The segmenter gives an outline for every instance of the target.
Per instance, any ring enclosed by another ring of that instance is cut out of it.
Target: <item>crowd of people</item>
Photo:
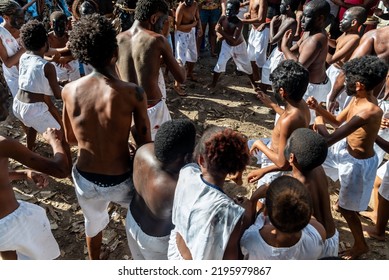
[[[26,146],[6,136],[0,136],[0,255],[2,259],[56,259],[61,254],[44,210],[35,204],[16,200],[11,181],[29,179],[41,188],[48,185],[47,175],[59,178],[71,177],[78,203],[84,216],[86,243],[90,259],[101,259],[103,231],[109,223],[108,205],[113,201],[128,209],[125,224],[128,244],[133,260],[186,259],[320,259],[333,258],[356,259],[370,251],[364,234],[383,242],[389,217],[389,169],[384,157],[389,148],[385,131],[389,128],[388,104],[389,84],[389,27],[373,23],[387,20],[389,1],[360,1],[354,4],[338,0],[241,0],[170,1],[160,0],[116,1],[78,0],[72,1],[38,0],[26,1],[0,0],[0,56],[2,63],[2,81],[0,85],[0,116],[3,121],[10,112],[18,119],[26,135]],[[273,109],[276,114],[271,139],[249,139],[239,131],[227,127],[209,126],[198,139],[195,124],[188,119],[172,119],[166,100],[165,73],[174,76],[174,91],[184,99],[186,95],[184,84],[187,79],[197,81],[196,61],[208,43],[210,55],[218,59],[208,89],[214,88],[232,57],[238,72],[248,75],[252,92],[264,106]],[[258,168],[248,174],[247,183],[258,183],[252,197],[230,197],[223,189],[227,177],[243,185],[243,174],[252,156],[257,158]],[[339,235],[330,207],[336,207],[346,221],[354,240],[350,248],[339,252]],[[46,157],[35,152],[38,133],[52,146],[53,157]],[[339,199],[336,205],[331,205],[327,177],[340,182]],[[15,159],[27,168],[22,170],[9,170],[9,159]],[[375,226],[363,228],[359,215],[371,218]],[[366,211],[372,195],[374,199],[374,212]],[[77,157],[72,159],[70,146],[76,147]],[[64,107],[57,109],[54,99],[59,100]]]

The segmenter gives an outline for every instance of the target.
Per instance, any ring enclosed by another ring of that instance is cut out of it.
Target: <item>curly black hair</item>
[[[327,156],[328,150],[328,146],[326,141],[324,137],[310,129],[306,128],[299,128],[294,130],[290,136],[287,144],[285,148],[285,157],[288,158],[291,152],[295,155],[298,165],[302,172],[307,172],[321,165],[325,160]]]
[[[168,7],[167,3],[163,0],[152,0],[154,1],[146,0],[139,0],[137,3],[135,10],[135,20],[142,21],[140,22],[149,20],[152,15],[158,12],[162,12],[164,14],[168,14]]]
[[[180,157],[184,157],[189,154],[191,155],[193,152],[195,144],[196,133],[196,129],[194,125],[190,120],[186,119],[174,119],[166,122],[161,125],[156,134],[154,144],[154,150],[156,158],[160,161],[164,163],[170,163],[174,161]]]
[[[387,63],[383,60],[375,56],[368,55],[350,60],[343,65],[343,69],[345,72],[346,79],[346,83],[350,84],[354,84],[358,82],[362,83],[368,91],[373,89],[380,83],[385,79],[388,71],[388,67]]]
[[[225,128],[216,126],[212,126],[206,129],[195,149],[195,157],[202,155],[206,163],[206,168],[212,172],[223,174],[231,174],[239,171],[243,171],[248,163],[250,158],[249,151],[247,143],[247,139],[244,135],[229,128]]]
[[[1,0],[0,3],[0,16],[5,16],[3,15],[9,16],[13,15],[17,9],[20,9],[21,7],[16,1],[10,0]]]
[[[289,99],[297,102],[302,100],[303,96],[306,91],[309,81],[309,73],[307,69],[299,63],[293,60],[283,60],[270,75],[270,81],[272,81],[272,85],[274,92],[278,92],[281,87],[287,94]]]
[[[266,193],[266,199],[265,203],[269,218],[274,227],[280,231],[286,233],[294,233],[298,232],[308,225],[310,221],[312,213],[312,200],[308,189],[298,180],[290,176],[283,175],[283,176],[277,178],[271,182]]]
[[[48,41],[48,37],[47,32],[42,22],[39,21],[35,19],[36,20],[31,20],[26,23],[21,27],[20,32],[20,37],[25,48],[30,51],[37,51],[44,47],[45,45]]]
[[[81,18],[74,25],[69,35],[69,47],[74,57],[78,59],[83,63],[89,64],[96,68],[100,68],[106,66],[112,58],[117,48],[116,33],[110,21],[105,17],[98,14],[93,14],[91,15],[87,15]]]

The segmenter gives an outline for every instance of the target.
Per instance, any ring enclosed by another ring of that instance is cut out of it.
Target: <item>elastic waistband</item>
[[[325,80],[321,82],[317,83],[310,83],[313,84],[319,85],[322,84],[327,84],[329,80],[328,76],[326,76]]]
[[[126,180],[131,177],[133,171],[129,171],[123,174],[119,175],[112,175],[98,174],[89,172],[85,172],[80,170],[76,167],[77,170],[80,175],[89,181],[101,187],[110,187],[118,185]]]

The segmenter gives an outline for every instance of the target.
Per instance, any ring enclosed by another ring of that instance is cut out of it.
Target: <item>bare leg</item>
[[[379,201],[378,196],[378,190],[381,184],[382,180],[382,179],[377,176],[376,176],[372,193],[373,197],[373,211],[364,211],[360,212],[360,215],[364,217],[370,219],[375,225],[377,222],[377,217],[378,201]]]
[[[364,228],[367,233],[370,237],[374,238],[380,241],[385,241],[385,231],[389,218],[389,201],[387,200],[379,194],[378,195],[378,200],[377,217],[375,226],[371,227],[368,227]]]
[[[95,236],[93,237],[86,237],[86,241],[88,250],[89,259],[92,260],[99,260],[100,258],[101,249],[102,237],[102,231]]]
[[[28,128],[27,133],[27,148],[32,151],[34,149],[35,145],[36,138],[37,134],[37,132],[36,130],[32,128]]]
[[[209,88],[207,89],[213,88],[215,87],[219,78],[221,74],[222,73],[213,72],[213,79],[212,83],[207,86]]]
[[[257,83],[256,82],[253,76],[253,74],[252,74],[248,75],[248,76],[250,80],[250,83],[252,87],[254,90],[255,91],[257,91],[261,89],[259,88]]]
[[[4,252],[0,252],[0,260],[17,260],[17,256],[16,251],[2,251]]]
[[[197,79],[194,75],[193,71],[195,64],[194,62],[187,62],[187,76],[190,80],[195,81],[197,81]]]
[[[260,79],[259,70],[259,69],[255,61],[251,61],[252,68],[253,70],[253,75],[252,73],[254,81],[258,81]]]
[[[208,33],[210,48],[212,58],[217,56],[216,49],[216,33],[215,29],[216,23],[213,23],[209,25],[209,33]],[[203,30],[205,30],[204,28]]]
[[[174,91],[180,96],[185,96],[187,95],[183,89],[182,88],[180,83],[176,81],[175,80],[174,87]]]
[[[356,259],[363,254],[368,252],[369,248],[364,237],[362,227],[361,221],[359,219],[357,212],[353,211],[347,210],[339,206],[340,213],[342,214],[346,221],[350,229],[354,239],[354,244],[352,248],[346,251],[342,254],[343,258],[348,259]]]

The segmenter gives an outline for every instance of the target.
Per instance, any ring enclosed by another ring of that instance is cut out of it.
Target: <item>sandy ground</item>
[[[270,137],[275,115],[257,100],[246,76],[240,76],[235,73],[233,63],[229,62],[226,74],[221,76],[218,86],[212,91],[208,91],[206,87],[211,81],[211,71],[216,63],[216,58],[210,57],[208,53],[202,53],[199,61],[195,68],[199,82],[186,81],[187,97],[180,97],[172,91],[173,80],[166,80],[168,98],[167,103],[173,118],[188,118],[194,121],[200,136],[205,127],[210,124],[214,124],[233,128],[243,133],[250,139]],[[59,180],[51,178],[49,187],[43,190],[34,189],[27,182],[19,182],[14,185],[15,195],[20,199],[35,203],[45,208],[51,222],[53,233],[61,248],[61,255],[58,259],[78,260],[87,258],[84,233],[83,216],[76,198],[73,185],[70,179]],[[103,245],[108,254],[108,259],[131,259],[131,253],[128,249],[124,225],[127,210],[113,203],[109,210],[111,221],[104,232]],[[368,238],[370,249],[361,259],[389,259],[389,242],[379,242]],[[344,219],[338,212],[333,211],[337,228],[340,233],[340,251],[349,247],[353,244],[352,236]],[[24,133],[20,128],[19,124],[11,115],[8,119],[0,124],[0,134],[16,138],[25,143]],[[232,182],[226,182],[228,193],[250,196],[256,184],[248,184],[246,178],[248,172],[256,167],[253,160],[244,174],[244,186],[238,186]],[[338,196],[338,183],[330,182],[330,188],[331,202],[334,204]],[[43,155],[50,156],[50,147],[42,142],[39,146],[37,151]],[[22,166],[18,163],[11,161],[11,168],[21,168]],[[361,218],[363,225],[372,225],[368,219]],[[76,157],[76,148],[73,148],[73,156]],[[61,108],[62,103],[58,102],[57,107]]]

